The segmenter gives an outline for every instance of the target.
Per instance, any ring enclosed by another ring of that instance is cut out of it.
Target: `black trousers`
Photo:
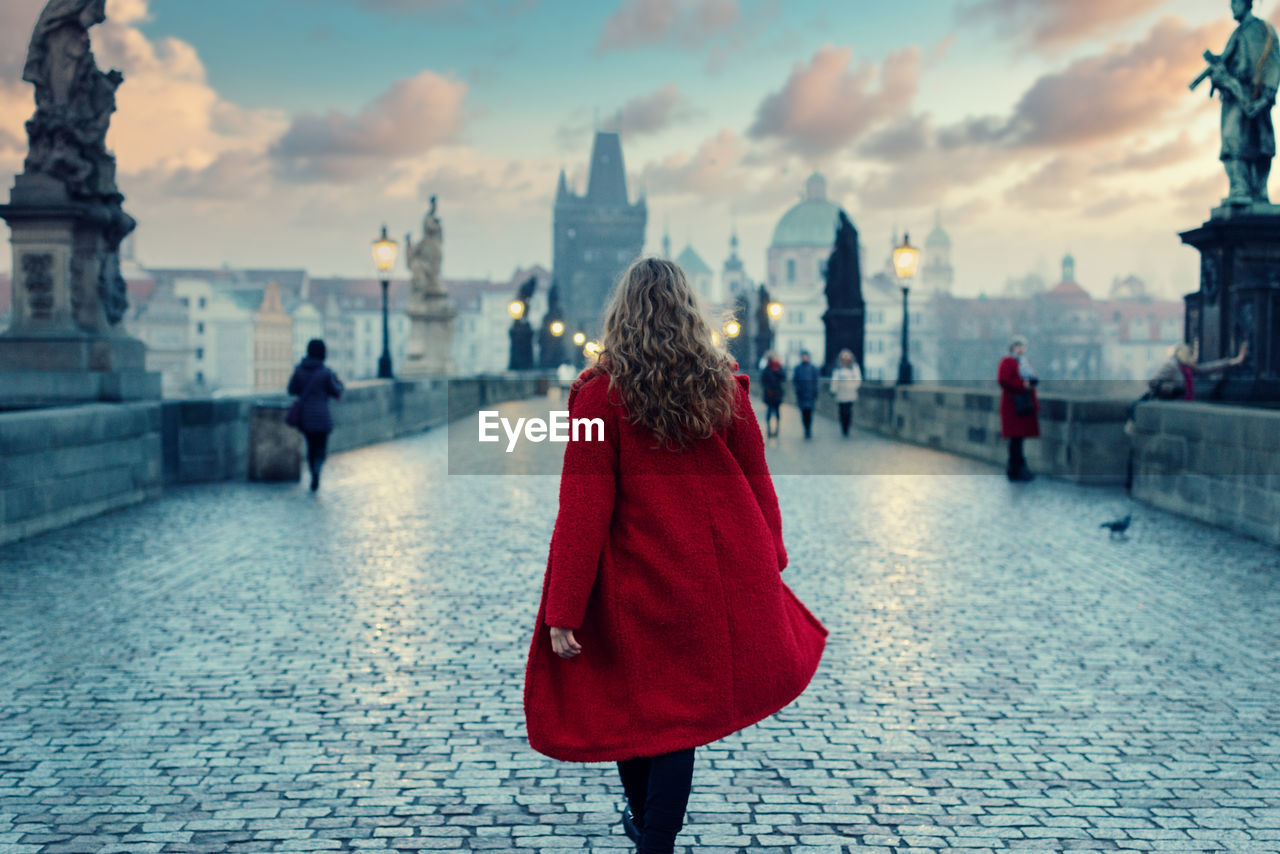
[[[853,402],[841,402],[838,404],[839,414],[839,420],[843,436],[848,436],[851,428],[853,412]]]
[[[682,827],[692,782],[695,748],[649,757],[644,757],[617,762],[626,797],[637,825],[641,829],[640,854],[670,854],[674,851],[675,839]]]
[[[801,411],[802,422],[804,429],[806,438],[811,436],[814,409],[810,408],[806,409],[802,408]]]
[[[1024,453],[1024,439],[1019,437],[1009,439],[1009,453],[1008,472],[1014,476],[1027,468],[1027,464]]]
[[[766,426],[767,430],[771,435],[779,429],[780,423],[780,404],[776,404],[766,403]]]
[[[327,454],[328,432],[303,432],[306,442],[308,466],[313,475],[323,464]]]

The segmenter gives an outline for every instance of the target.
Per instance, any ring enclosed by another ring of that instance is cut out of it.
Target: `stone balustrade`
[[[166,486],[248,478],[254,436],[250,423],[270,423],[270,418],[254,420],[254,410],[279,409],[291,399],[284,395],[250,395],[229,398],[63,406],[0,413],[0,543],[13,541],[159,496]],[[414,381],[373,381],[349,383],[342,401],[333,406],[335,426],[329,449],[337,452],[392,439],[446,423],[486,404],[530,396],[547,382],[536,375],[498,375],[457,378],[430,378]]]

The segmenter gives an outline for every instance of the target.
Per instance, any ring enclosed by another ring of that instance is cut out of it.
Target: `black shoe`
[[[312,474],[310,488],[311,491],[317,491],[319,486],[319,471],[313,471]]]
[[[624,833],[636,844],[639,845],[642,831],[636,824],[629,804],[623,808],[621,822]]]

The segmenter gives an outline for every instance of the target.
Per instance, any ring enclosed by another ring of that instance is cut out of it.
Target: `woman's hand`
[[[1242,343],[1242,344],[1238,355],[1233,359],[1233,364],[1242,364],[1247,359],[1248,351],[1248,342],[1246,341]]]
[[[562,658],[571,659],[581,653],[581,645],[575,640],[572,629],[566,629],[551,627],[550,632],[554,652]]]

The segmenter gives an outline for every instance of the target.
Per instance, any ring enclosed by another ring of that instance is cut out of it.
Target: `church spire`
[[[560,170],[557,186],[556,195],[557,200],[563,199],[568,196],[568,190],[565,171],[564,172],[563,166]]]
[[[625,170],[620,138],[616,132],[601,132],[596,133],[593,148],[587,191],[587,199],[594,204],[612,207],[624,207],[628,205]]]

